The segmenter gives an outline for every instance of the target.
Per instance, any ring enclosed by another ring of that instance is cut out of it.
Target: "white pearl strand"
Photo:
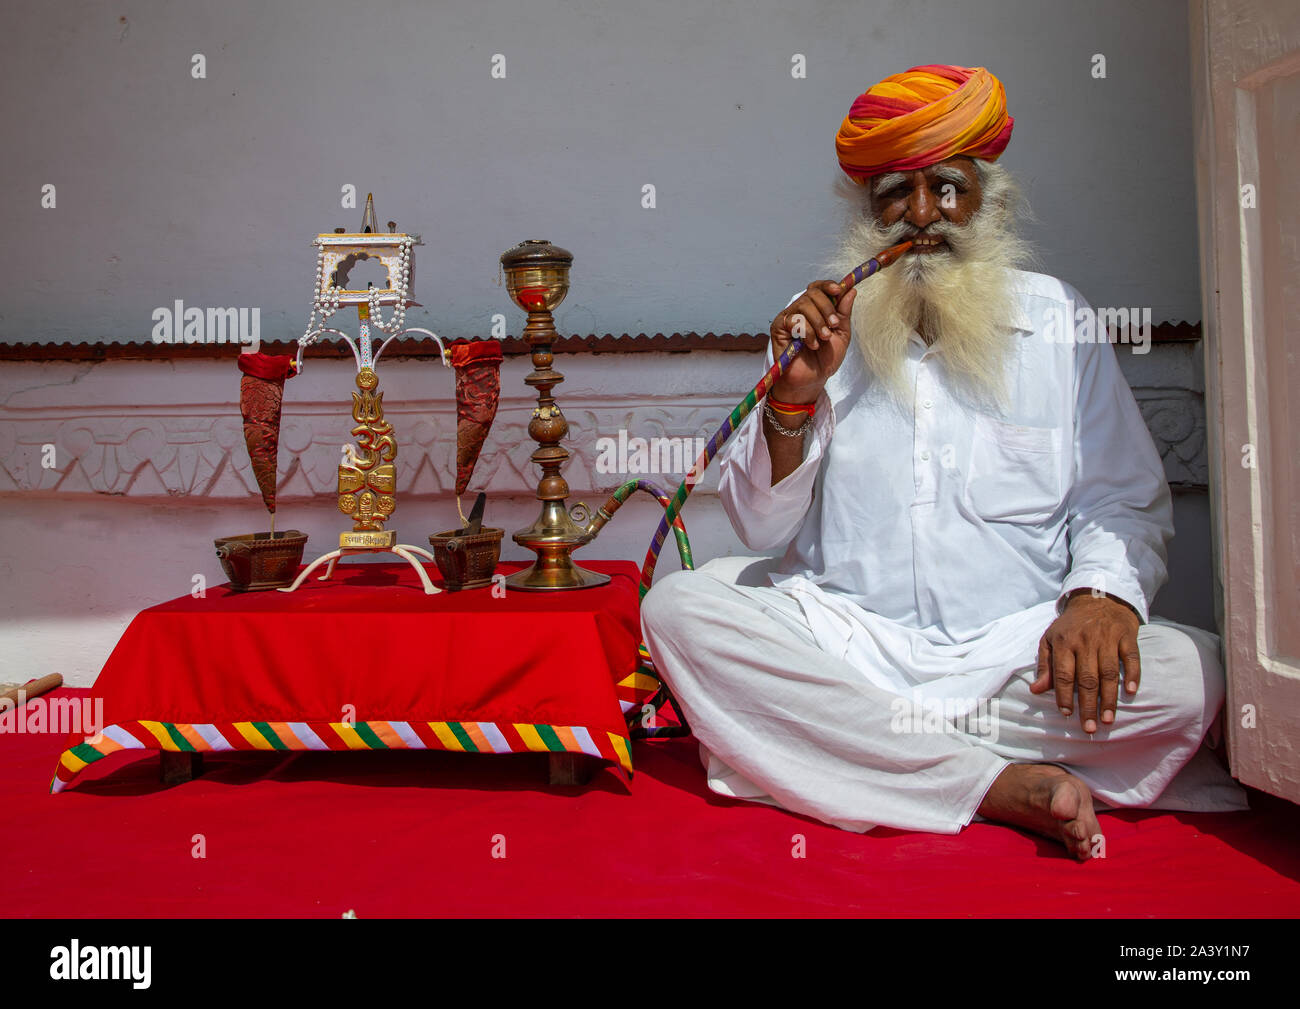
[[[392,336],[404,329],[407,296],[409,292],[411,249],[414,243],[414,238],[408,235],[403,241],[398,256],[398,277],[394,290],[397,299],[392,316],[387,323],[382,321],[378,301],[380,295],[378,290],[372,288],[369,293],[369,302],[371,321],[376,327]]]
[[[307,338],[316,328],[316,316],[320,314],[322,327],[339,309],[342,292],[342,288],[330,284],[325,261],[324,247],[316,242],[318,249],[318,258],[316,279],[314,290],[313,307],[303,339]]]

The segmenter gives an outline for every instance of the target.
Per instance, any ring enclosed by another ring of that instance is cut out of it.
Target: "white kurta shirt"
[[[771,583],[798,598],[821,648],[856,665],[873,684],[894,692],[946,699],[958,710],[997,693],[1015,673],[1035,667],[1039,640],[1074,588],[1098,588],[1128,602],[1147,622],[1150,602],[1166,578],[1166,546],[1173,533],[1171,500],[1161,461],[1110,344],[1073,342],[1068,318],[1088,304],[1072,287],[1048,276],[1018,272],[1019,315],[1007,320],[1007,338],[1015,343],[1009,366],[1009,407],[1001,417],[975,412],[951,394],[940,350],[913,334],[905,363],[913,398],[909,412],[895,406],[867,372],[855,345],[820,397],[801,465],[773,488],[762,411],[753,410],[720,455],[720,499],[740,539],[753,551],[787,548]]]

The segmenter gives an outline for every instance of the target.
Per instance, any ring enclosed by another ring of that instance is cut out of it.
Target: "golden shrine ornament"
[[[377,233],[372,195],[368,195],[361,232],[319,234],[313,244],[317,250],[313,307],[307,330],[298,341],[297,367],[301,373],[305,348],[327,334],[341,338],[352,352],[357,371],[351,411],[355,444],[344,445],[338,471],[338,509],[353,520],[353,529],[340,533],[339,548],[318,558],[305,568],[287,591],[295,591],[318,565],[329,563],[322,580],[331,577],[338,558],[354,553],[391,552],[408,561],[418,574],[426,595],[438,592],[417,557],[433,562],[434,556],[422,547],[397,543],[397,533],[384,527],[396,508],[396,470],[397,440],[392,424],[385,419],[377,369],[382,354],[393,340],[414,332],[428,337],[438,345],[443,366],[451,367],[442,339],[427,329],[405,326],[405,309],[419,304],[413,301],[414,248],[422,243],[419,235],[396,233],[393,221],[387,234]],[[384,287],[349,286],[351,269],[369,259],[377,262],[385,272]],[[355,306],[360,324],[356,339],[326,324],[342,305]],[[372,326],[386,336],[377,349],[373,346]],[[380,306],[393,306],[387,322],[380,317]]]

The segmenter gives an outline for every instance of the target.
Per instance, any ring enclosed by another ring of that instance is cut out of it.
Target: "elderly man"
[[[835,277],[904,238],[915,244],[895,266],[847,293],[829,279],[811,283],[772,321],[768,363],[798,334],[807,345],[734,437],[721,458],[720,498],[740,538],[753,551],[787,548],[778,562],[729,557],[664,578],[643,600],[643,631],[653,660],[693,726],[714,792],[769,803],[854,831],[887,826],[955,834],[977,815],[1053,836],[1081,860],[1104,850],[1093,797],[1112,806],[1241,809],[1241,793],[1210,760],[1193,760],[1224,698],[1224,680],[1213,634],[1149,617],[1149,604],[1166,577],[1166,544],[1172,535],[1170,495],[1159,458],[1109,343],[1074,341],[1074,311],[1087,303],[1067,283],[1018,269],[1027,256],[1014,228],[1018,199],[1011,177],[996,163],[1013,131],[1001,84],[984,68],[925,66],[885,79],[855,101],[836,138],[840,165],[857,186],[861,206],[831,267]],[[1190,761],[1206,788],[1169,788]]]

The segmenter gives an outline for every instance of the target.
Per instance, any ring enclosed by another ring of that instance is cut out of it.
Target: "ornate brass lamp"
[[[539,445],[529,458],[542,469],[536,495],[543,505],[535,523],[513,534],[513,540],[538,555],[533,565],[507,578],[509,586],[523,590],[554,590],[592,587],[609,582],[609,576],[578,567],[572,560],[572,552],[595,537],[595,532],[580,527],[565,506],[570,488],[559,470],[570,455],[560,444],[569,427],[551,392],[565,377],[553,369],[552,345],[557,335],[551,313],[566,297],[573,254],[544,240],[528,240],[502,254],[500,260],[505,272],[507,289],[515,304],[529,313],[523,335],[531,348],[533,369],[524,382],[537,389],[538,399],[527,432]],[[588,509],[580,503],[574,507],[581,517]]]

